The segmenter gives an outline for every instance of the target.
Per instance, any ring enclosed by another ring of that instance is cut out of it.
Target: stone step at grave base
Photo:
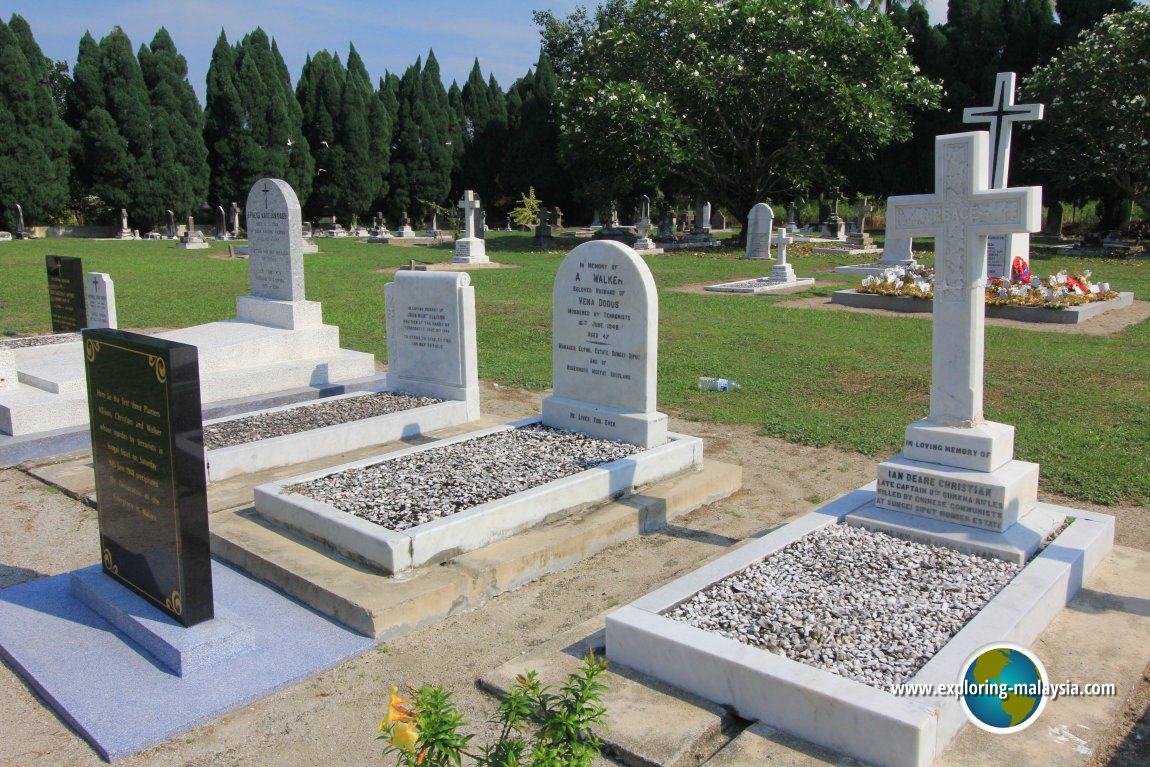
[[[655,532],[675,517],[728,496],[741,486],[741,467],[708,460],[702,470],[686,473],[649,485],[632,496],[582,511],[454,558],[440,566],[418,568],[394,578],[347,559],[257,517],[251,508],[215,513],[211,519],[212,552],[358,632],[381,640],[398,636],[451,615],[480,606],[490,597],[531,581],[547,573],[560,571],[611,545],[640,534]]]

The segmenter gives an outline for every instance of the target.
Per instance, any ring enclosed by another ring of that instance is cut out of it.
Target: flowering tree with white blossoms
[[[1037,68],[1023,83],[1026,100],[1046,103],[1045,121],[1034,127],[1038,144],[1029,163],[1042,170],[1065,177],[1072,184],[1085,185],[1105,180],[1140,205],[1144,211],[1150,211],[1150,20],[1150,6],[1140,5],[1127,12],[1106,16],[1098,25],[1084,33],[1076,44],[1062,50],[1047,66]]]
[[[567,34],[558,48],[562,150],[569,166],[583,169],[590,186],[583,193],[605,200],[675,176],[684,187],[706,193],[712,201],[735,212],[746,211],[763,199],[826,180],[829,155],[870,154],[879,147],[910,136],[909,108],[937,106],[940,89],[919,75],[905,49],[906,36],[881,12],[825,0],[637,0],[608,0],[595,22],[574,16],[564,23],[543,15],[545,45],[554,41],[557,29]]]

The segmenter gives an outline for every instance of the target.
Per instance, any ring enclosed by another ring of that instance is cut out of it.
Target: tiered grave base
[[[703,590],[826,525],[849,521],[853,513],[863,525],[874,511],[874,484],[834,501],[607,616],[606,641],[608,659],[714,702],[733,707],[741,715],[869,763],[893,767],[927,767],[938,757],[967,721],[958,699],[947,697],[902,697],[666,617],[662,614]],[[1031,645],[1093,572],[1113,546],[1114,517],[1040,503],[1033,512],[1061,522],[1074,518],[1068,526],[907,682],[954,685],[965,660],[975,651],[994,641]],[[948,544],[946,536],[930,536],[920,530],[918,535],[943,546]]]

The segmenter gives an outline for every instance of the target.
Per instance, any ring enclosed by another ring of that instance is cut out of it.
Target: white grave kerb
[[[1007,189],[1013,122],[1042,120],[1045,107],[1041,104],[1014,104],[1014,97],[1016,82],[1016,74],[1012,72],[1001,72],[996,77],[994,104],[989,107],[976,107],[963,109],[963,123],[988,123],[991,142],[991,152],[989,157],[990,189]],[[1029,262],[1029,235],[1024,233],[991,236],[988,240],[987,257],[989,277],[1011,279],[1015,260],[1019,259],[1028,270]]]
[[[96,272],[89,272],[85,292],[87,308],[88,328],[118,328],[118,321],[115,298],[114,284],[109,274]]]
[[[658,332],[658,301],[654,280],[646,263],[633,249],[617,242],[603,240],[583,243],[569,253],[559,267],[553,287],[552,342],[553,394],[543,400],[542,420],[545,425],[651,448],[667,441],[667,416],[656,411]]]
[[[322,308],[319,303],[305,300],[304,283],[302,221],[298,199],[292,187],[285,180],[266,178],[256,182],[249,193],[245,208],[249,248],[250,295],[237,297],[237,320],[286,329],[320,326],[322,322]]]

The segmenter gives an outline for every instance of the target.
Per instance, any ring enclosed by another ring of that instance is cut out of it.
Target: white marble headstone
[[[479,397],[477,363],[474,290],[466,273],[399,271],[394,281],[385,286],[385,295],[389,389],[412,394],[473,402],[478,417]]]
[[[748,215],[745,253],[744,258],[749,259],[771,259],[771,241],[773,233],[773,220],[774,216],[772,208],[765,203],[760,202],[753,206]]]
[[[620,243],[605,240],[584,243],[571,251],[561,264],[553,286],[553,395],[543,401],[544,424],[649,447],[665,443],[667,416],[656,412],[658,301],[654,281],[648,266],[634,250]]]
[[[88,328],[118,328],[118,322],[113,281],[108,273],[90,272],[86,280],[85,291],[87,308]]]
[[[303,251],[300,206],[295,192],[287,182],[277,179],[261,179],[252,187],[245,206],[249,246],[250,294],[255,297],[286,301],[305,301],[304,286]]]

